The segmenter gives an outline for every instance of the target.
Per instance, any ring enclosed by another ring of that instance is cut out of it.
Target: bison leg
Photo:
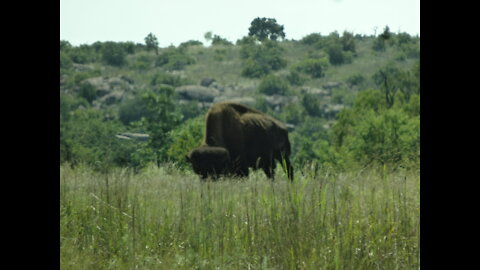
[[[270,166],[265,166],[264,168],[263,166],[263,171],[264,171],[268,179],[269,178],[273,180],[274,180],[274,168]]]
[[[271,157],[267,159],[263,159],[266,161],[261,165],[263,165],[262,168],[265,173],[267,177],[273,180],[274,180],[275,173],[274,172],[276,167],[275,160]]]
[[[293,170],[293,166],[292,166],[288,157],[286,157],[285,160],[286,171],[289,179],[291,180],[289,181],[293,181],[294,174]]]

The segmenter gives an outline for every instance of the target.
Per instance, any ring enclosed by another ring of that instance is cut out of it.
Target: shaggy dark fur
[[[218,176],[227,174],[230,170],[230,156],[228,150],[222,147],[201,146],[192,150],[188,155],[187,159],[192,165],[194,172],[200,175],[204,180],[209,176],[215,179],[219,177]]]
[[[262,168],[269,179],[274,177],[275,161],[277,160],[285,165],[289,179],[293,180],[293,168],[290,162],[289,157],[291,149],[286,126],[277,120],[261,112],[241,104],[228,102],[214,104],[209,110],[206,116],[206,129],[204,142],[202,148],[215,147],[222,147],[228,150],[230,157],[230,166],[226,170],[238,176],[248,176],[248,168]],[[203,161],[201,162],[193,160],[191,165],[198,168],[209,167],[208,162]],[[209,160],[208,151],[202,155],[202,159]]]

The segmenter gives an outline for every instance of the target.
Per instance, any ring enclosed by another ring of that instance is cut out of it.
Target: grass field
[[[297,171],[295,182],[289,183],[280,170],[275,182],[271,182],[258,170],[245,180],[225,179],[215,182],[201,182],[195,174],[180,171],[171,166],[150,168],[139,174],[134,174],[125,169],[118,169],[106,174],[99,174],[85,167],[71,168],[67,166],[60,166],[60,251],[61,269],[419,269],[420,199],[420,181],[418,171],[386,173],[387,169],[335,174],[321,169],[316,171],[308,167]]]

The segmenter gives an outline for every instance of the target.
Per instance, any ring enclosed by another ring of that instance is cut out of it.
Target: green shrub
[[[170,74],[165,72],[158,72],[153,75],[153,76],[150,82],[150,85],[153,86],[164,84],[176,87],[183,85],[189,84],[189,83],[188,79],[185,79],[177,75]]]
[[[155,66],[159,67],[163,67],[167,70],[182,70],[185,66],[193,64],[196,62],[195,59],[186,54],[184,50],[180,48],[179,49],[173,48],[169,48],[161,54],[155,61]]]
[[[61,150],[60,155],[62,161],[72,163],[70,164],[86,163],[97,169],[105,170],[114,165],[125,165],[116,163],[121,159],[121,153],[117,151],[122,148],[120,143],[115,135],[122,131],[123,127],[119,122],[110,120],[105,120],[105,115],[101,112],[92,108],[89,108],[72,111],[68,120],[61,123]]]
[[[343,51],[349,51],[353,53],[355,53],[356,52],[355,39],[353,34],[349,32],[345,31],[344,31],[342,36],[339,41],[342,46]]]
[[[361,74],[356,74],[351,76],[346,80],[347,84],[351,87],[355,86],[359,86],[365,83],[366,79],[364,78],[366,77]]]
[[[190,40],[185,42],[184,42],[179,45],[179,47],[184,48],[186,48],[192,46],[203,46],[203,43],[199,41],[195,40]]]
[[[317,96],[307,93],[302,96],[301,101],[304,108],[308,115],[312,116],[316,116],[318,117],[322,115],[322,111],[320,107],[320,100]]]
[[[244,39],[242,42],[242,46],[240,54],[242,59],[245,59],[243,63],[244,67],[242,71],[242,76],[250,77],[255,78],[261,77],[267,74],[272,70],[279,70],[287,66],[287,62],[282,56],[284,49],[279,46],[277,42],[269,40],[268,39],[263,41],[262,44],[255,44],[254,40],[251,38],[249,39]]]
[[[281,77],[272,74],[264,77],[260,83],[259,87],[258,89],[260,93],[267,95],[286,95],[290,93],[290,88],[287,81]]]
[[[187,120],[182,124],[176,128],[170,131],[168,135],[170,142],[169,146],[166,152],[169,160],[175,163],[178,167],[183,168],[190,167],[185,158],[189,151],[196,147],[200,146],[202,142],[204,134],[205,124],[204,116],[202,115],[195,118]]]
[[[97,96],[95,87],[93,86],[89,83],[84,83],[80,84],[78,91],[79,96],[83,98],[89,102],[90,104],[94,101]]]
[[[419,99],[415,98],[413,101],[406,103],[403,95],[399,95],[395,101],[394,106],[389,107],[385,99],[385,94],[380,90],[368,90],[359,92],[352,108],[341,111],[338,115],[338,119],[332,129],[332,140],[336,147],[353,158],[353,160],[362,166],[377,164],[382,166],[387,164],[393,168],[408,164],[418,164],[419,160],[420,142],[419,110],[418,109]]]
[[[141,97],[141,93],[130,99],[125,100],[119,105],[118,112],[119,119],[124,125],[128,125],[132,122],[139,121],[143,117],[148,117],[147,113],[148,114],[145,101]]]
[[[300,41],[303,44],[309,45],[313,45],[319,42],[322,38],[321,34],[319,33],[312,33],[302,38]]]
[[[323,77],[325,73],[325,69],[327,68],[328,64],[326,60],[324,59],[314,59],[308,58],[299,63],[294,66],[294,70],[310,75],[313,78],[319,78]]]
[[[259,62],[254,59],[247,59],[243,64],[243,68],[241,72],[241,75],[246,77],[253,78],[259,78],[264,76],[270,73],[270,69],[269,65],[265,64]]]
[[[301,73],[294,69],[290,71],[290,72],[286,77],[286,78],[290,84],[290,85],[295,86],[300,86],[304,84],[307,79]]]
[[[340,45],[330,45],[326,50],[329,57],[329,60],[330,64],[335,65],[339,65],[347,63],[351,63],[352,59],[352,55],[349,53],[344,51]]]
[[[60,52],[60,68],[63,69],[70,69],[72,66],[72,61],[68,55],[64,52]]]
[[[113,42],[105,42],[104,44],[103,42],[101,49],[101,53],[102,59],[106,64],[114,66],[123,66],[126,62],[126,53],[124,47],[120,44]]]

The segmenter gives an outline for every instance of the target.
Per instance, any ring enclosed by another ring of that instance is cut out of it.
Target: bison
[[[192,150],[187,157],[187,161],[191,163],[193,168],[194,172],[200,175],[203,180],[210,176],[215,179],[220,175],[227,174],[230,170],[231,165],[230,160],[231,162],[230,156],[228,150],[222,147],[203,146]]]
[[[230,161],[222,163],[225,167],[217,167],[216,170],[243,177],[249,175],[249,168],[257,169],[261,168],[269,178],[274,179],[275,162],[278,161],[285,165],[284,167],[290,180],[293,180],[293,168],[290,162],[289,157],[291,151],[287,128],[284,124],[273,118],[259,111],[238,103],[228,102],[222,102],[213,105],[206,114],[206,128],[204,141],[202,146],[191,151],[188,160],[191,162],[195,172],[203,176],[200,172],[209,172],[214,165],[210,164],[210,160],[215,160],[219,154],[208,150],[210,147],[223,148],[229,153]],[[192,154],[198,155],[196,159],[191,158]]]

